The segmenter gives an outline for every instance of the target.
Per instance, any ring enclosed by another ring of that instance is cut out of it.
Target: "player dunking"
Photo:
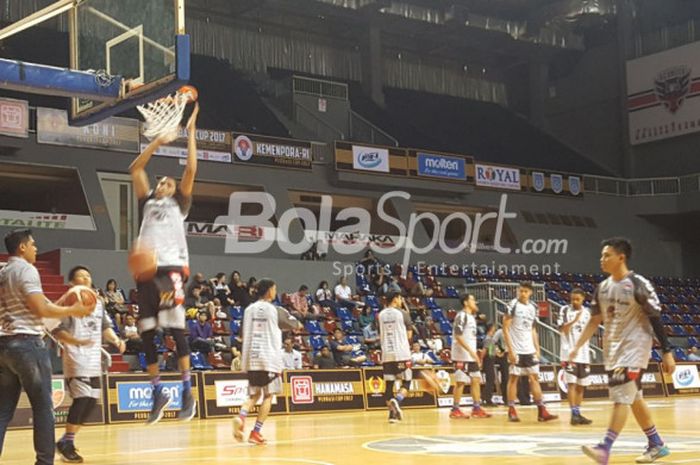
[[[302,327],[301,323],[286,310],[271,303],[277,296],[276,283],[266,277],[257,282],[256,288],[259,300],[245,308],[242,329],[243,343],[241,369],[247,373],[249,387],[247,399],[242,406],[238,417],[234,418],[233,435],[238,442],[243,440],[245,421],[248,414],[253,408],[257,400],[262,396],[263,400],[260,406],[256,423],[248,438],[249,444],[264,445],[266,441],[261,434],[261,429],[271,409],[273,396],[283,392],[282,375],[283,368],[282,347],[282,330],[296,330]]]
[[[647,366],[655,335],[663,350],[663,371],[670,375],[675,369],[672,347],[665,333],[661,319],[661,307],[654,288],[648,280],[628,269],[627,262],[632,256],[631,242],[623,238],[612,238],[603,241],[600,262],[602,271],[610,275],[596,288],[591,304],[592,317],[570,355],[570,359],[575,359],[583,346],[595,333],[600,323],[604,323],[603,346],[605,367],[609,375],[610,396],[614,405],[607,432],[602,442],[595,446],[583,446],[584,453],[601,465],[607,465],[613,444],[624,427],[630,406],[637,422],[648,438],[648,446],[644,453],[636,459],[636,463],[651,463],[671,453],[657,432],[649,409],[642,395],[641,378]]]
[[[378,318],[385,386],[385,398],[389,412],[389,422],[394,423],[403,419],[403,413],[401,407],[401,403],[408,393],[413,376],[409,341],[411,337],[411,330],[412,322],[408,313],[403,310],[403,298],[399,292],[391,291],[385,295],[387,306],[379,313]],[[394,384],[397,379],[403,382],[395,397],[393,393]]]
[[[537,306],[529,300],[533,291],[531,282],[522,282],[518,288],[518,298],[510,302],[503,323],[503,331],[508,351],[510,366],[508,385],[508,420],[515,423],[520,421],[515,408],[515,400],[517,396],[517,385],[519,377],[528,375],[531,390],[538,409],[538,421],[549,421],[558,418],[547,411],[543,399],[542,391],[538,378],[539,368],[540,348],[535,325],[538,311]]]
[[[560,355],[562,366],[565,371],[565,380],[568,386],[568,399],[571,410],[571,425],[587,425],[593,422],[581,415],[580,408],[583,400],[585,389],[590,383],[588,376],[590,372],[590,358],[589,343],[585,342],[575,359],[570,359],[569,354],[579,339],[590,318],[590,310],[584,306],[585,294],[582,289],[576,288],[571,291],[570,304],[561,308],[557,323],[560,330],[561,341],[560,346]]]
[[[455,379],[456,385],[454,389],[453,406],[449,418],[458,419],[466,419],[470,417],[461,411],[460,406],[461,398],[465,385],[470,378],[471,382],[471,393],[473,401],[472,418],[487,418],[492,416],[481,408],[481,397],[480,393],[481,383],[481,360],[477,354],[477,325],[475,316],[478,310],[476,299],[474,295],[468,294],[461,298],[462,309],[457,314],[454,321],[451,354],[455,370]]]
[[[178,418],[182,420],[190,420],[196,413],[196,402],[191,392],[190,369],[190,349],[184,334],[185,326],[184,292],[183,286],[189,272],[189,259],[184,223],[192,202],[192,193],[197,167],[197,155],[195,133],[195,124],[200,107],[196,104],[187,124],[188,138],[187,162],[179,185],[170,177],[162,177],[152,191],[145,168],[158,146],[168,142],[174,136],[161,136],[151,142],[130,166],[130,170],[135,193],[142,207],[142,222],[139,237],[140,243],[155,251],[157,256],[157,273],[151,280],[137,283],[140,316],[139,324],[148,366],[147,370],[153,387],[153,405],[147,423],[152,424],[160,420],[171,399],[163,389],[160,379],[156,346],[154,340],[157,327],[170,330],[176,344],[178,363],[182,376],[182,407]]]

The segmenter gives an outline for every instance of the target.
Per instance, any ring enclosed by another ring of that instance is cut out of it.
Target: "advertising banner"
[[[204,129],[196,129],[195,136],[197,143],[197,156],[198,160],[226,163],[230,163],[232,159],[231,150],[231,133],[223,131],[219,131]],[[161,145],[154,153],[155,155],[183,159],[187,158],[188,148],[188,142],[187,131],[184,127],[180,127],[178,131],[178,138],[166,145]],[[140,148],[142,152],[150,141],[142,135]]]
[[[271,167],[311,170],[313,160],[311,142],[249,134],[233,133],[233,163],[242,163],[252,165],[273,166]]]
[[[677,362],[676,369],[672,375],[663,375],[664,381],[669,395],[686,395],[693,394],[697,395],[700,391],[700,378],[698,368],[700,367],[700,363],[694,362]]]
[[[520,191],[522,187],[521,180],[521,173],[519,168],[491,165],[487,165],[475,163],[475,180],[476,186],[500,189],[516,190]]]
[[[218,371],[216,372],[202,372],[202,418],[209,418],[231,417],[238,414],[243,403],[247,399],[248,391],[247,373],[239,372]],[[286,396],[274,396],[270,414],[287,413]],[[256,415],[261,398],[249,415]]]
[[[8,136],[26,138],[28,137],[29,121],[29,113],[28,102],[23,100],[10,99],[6,98],[0,98],[0,134]]]
[[[404,177],[408,175],[407,154],[406,149],[395,147],[391,147],[366,145],[356,145],[346,142],[336,141],[335,146],[335,154],[336,170],[365,174],[388,175]]]
[[[462,183],[467,182],[473,182],[473,178],[469,177],[469,172],[473,170],[474,161],[472,157],[422,150],[411,150],[407,151],[408,159],[408,171],[410,176],[420,178]]]
[[[96,230],[95,226],[91,216],[87,215],[61,214],[6,210],[0,210],[0,226],[20,228],[59,229],[78,230]]]
[[[366,397],[366,407],[368,410],[379,409],[386,409],[386,405],[384,395],[386,385],[383,376],[383,369],[380,367],[367,367],[362,370],[364,378],[364,382]],[[421,376],[421,371],[431,369],[413,368],[413,379],[409,393],[402,403],[402,408],[425,407],[436,407],[436,394],[434,390]],[[394,385],[394,393],[400,386],[400,380]]]
[[[353,169],[357,170],[383,172],[388,174],[389,170],[389,153],[387,149],[354,145],[352,146],[353,158]]]
[[[358,369],[339,369],[337,370],[294,370],[285,372],[286,390],[290,413],[303,413],[354,410],[364,410],[364,396],[362,372]]]

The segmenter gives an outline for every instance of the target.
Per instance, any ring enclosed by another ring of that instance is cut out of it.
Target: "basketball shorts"
[[[384,379],[386,381],[393,381],[397,380],[410,381],[413,379],[412,365],[412,361],[402,361],[400,362],[389,362],[383,363]]]
[[[516,362],[514,365],[510,365],[509,370],[509,374],[515,376],[526,376],[540,373],[539,372],[539,360],[535,356],[535,354],[516,354]]]
[[[565,372],[565,380],[567,384],[574,384],[586,387],[590,385],[590,381],[588,377],[590,373],[590,364],[562,362],[562,367]]]
[[[617,404],[630,405],[643,398],[642,387],[641,381],[644,370],[640,368],[617,368],[608,372],[608,380],[610,396],[611,400]]]
[[[251,397],[256,397],[261,394],[266,395],[271,395],[282,394],[283,390],[282,379],[279,373],[273,373],[265,371],[249,371],[247,375],[249,386],[248,392]]]
[[[149,281],[137,283],[139,314],[139,328],[141,332],[155,329],[156,327],[178,329],[185,329],[185,311],[184,304],[185,292],[184,288],[185,274],[182,267],[159,267],[154,278]]]
[[[455,382],[460,383],[466,383],[470,381],[470,378],[481,378],[481,373],[479,369],[478,364],[475,362],[453,361],[454,366],[454,370]]]
[[[101,388],[100,377],[75,377],[71,378],[66,378],[67,389],[72,399],[85,398],[91,398],[98,399],[100,398]]]

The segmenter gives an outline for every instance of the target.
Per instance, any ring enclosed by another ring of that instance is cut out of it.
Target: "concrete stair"
[[[63,295],[69,288],[64,282],[64,278],[60,273],[60,251],[52,251],[38,255],[35,266],[39,272],[44,293],[49,300],[55,301]],[[10,257],[6,254],[0,254],[0,262],[6,262]]]
[[[112,360],[112,364],[108,372],[115,373],[121,373],[130,371],[130,364],[124,360],[123,355],[119,354],[111,354]]]

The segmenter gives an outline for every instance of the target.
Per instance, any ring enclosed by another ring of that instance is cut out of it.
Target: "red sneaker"
[[[236,441],[241,442],[243,441],[244,428],[244,424],[243,420],[239,417],[235,417],[233,421],[233,434]]]
[[[471,417],[475,418],[490,418],[492,415],[484,410],[480,408],[475,408],[477,409],[472,409]]]
[[[267,442],[265,438],[258,432],[254,431],[252,431],[249,436],[248,441],[249,443],[257,445],[265,445]]]
[[[538,422],[546,422],[558,419],[558,415],[553,415],[548,412],[546,408],[542,407],[538,409]]]
[[[469,415],[465,414],[461,409],[457,409],[455,410],[451,410],[449,416],[449,418],[454,419],[462,419],[464,420],[469,419]]]
[[[515,409],[515,407],[509,407],[508,414],[508,421],[511,422],[520,422],[520,420]]]

